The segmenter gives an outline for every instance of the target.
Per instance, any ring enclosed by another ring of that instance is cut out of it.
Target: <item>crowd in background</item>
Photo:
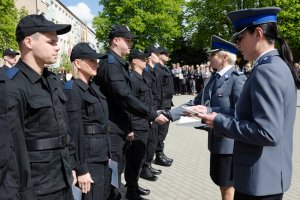
[[[182,65],[181,67],[180,63],[172,63],[171,66],[171,71],[173,76],[174,88],[174,95],[178,96],[179,95],[192,95],[194,96],[200,92],[203,88],[206,82],[214,72],[214,71],[210,65],[210,64],[209,60],[208,62],[200,64],[192,65]],[[247,76],[249,75],[252,68],[252,63],[248,62],[241,68],[237,65],[235,65],[236,70],[241,71]]]

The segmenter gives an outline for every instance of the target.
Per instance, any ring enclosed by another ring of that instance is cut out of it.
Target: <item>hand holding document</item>
[[[194,108],[193,110],[193,106],[182,106],[183,110],[188,113],[193,114],[197,114],[200,112],[197,112]]]

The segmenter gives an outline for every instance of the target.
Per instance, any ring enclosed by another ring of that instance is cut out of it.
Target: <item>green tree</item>
[[[299,16],[300,10],[300,4],[298,0],[276,0],[276,6],[280,7],[283,10],[279,13],[278,20],[278,24],[280,36],[286,40],[292,50],[295,62],[299,62],[300,60],[300,14]]]
[[[274,0],[192,0],[187,3],[187,10],[185,16],[186,22],[187,24],[186,31],[189,42],[195,47],[201,48],[205,48],[210,45],[210,41],[211,35],[217,35],[225,39],[229,39],[233,32],[233,29],[231,24],[227,17],[227,13],[231,11],[241,9],[255,7],[259,7],[270,6],[275,5]]]
[[[62,52],[60,65],[61,67],[60,66],[59,70],[63,70],[63,68],[66,72],[70,71],[70,63],[71,65],[68,54],[64,52],[63,54]]]
[[[182,33],[181,25],[182,23],[182,8],[185,4],[185,0],[100,0],[100,4],[104,6],[104,8],[94,20],[93,24],[96,30],[96,35],[99,41],[103,41],[106,45],[109,31],[111,26],[115,24],[120,24],[127,25],[133,33],[140,36],[135,43],[137,48],[142,49],[148,45],[159,44],[171,49],[174,39],[181,37]]]
[[[16,26],[18,22],[18,11],[16,8],[13,0],[1,0],[0,3],[0,49],[1,53],[5,48],[10,48],[17,49],[17,45],[15,37],[15,32]]]

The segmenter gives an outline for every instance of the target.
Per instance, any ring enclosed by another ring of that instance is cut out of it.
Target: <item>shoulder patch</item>
[[[8,79],[13,79],[15,76],[19,71],[20,70],[16,67],[13,67],[5,69],[5,73]]]
[[[109,64],[113,64],[115,61],[115,59],[113,55],[109,54],[108,55],[108,62]]]
[[[150,72],[150,70],[148,66],[143,70],[146,72]]]
[[[73,82],[73,80],[71,80],[67,81],[64,85],[64,89],[69,90],[71,90],[73,85],[74,80]]]
[[[258,62],[257,65],[266,64],[271,63],[272,59],[272,56],[269,56],[265,57]]]

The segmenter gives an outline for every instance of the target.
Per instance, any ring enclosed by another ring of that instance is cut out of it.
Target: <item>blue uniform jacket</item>
[[[296,111],[296,87],[290,70],[287,65],[280,57],[277,50],[272,50],[264,55],[258,60],[245,84],[238,101],[236,105],[236,111],[235,118],[227,117],[221,114],[217,115],[214,120],[214,125],[215,133],[229,138],[235,139],[234,154],[234,186],[236,190],[242,193],[250,195],[259,196],[282,193],[289,188],[291,183],[292,167],[293,129]]]

